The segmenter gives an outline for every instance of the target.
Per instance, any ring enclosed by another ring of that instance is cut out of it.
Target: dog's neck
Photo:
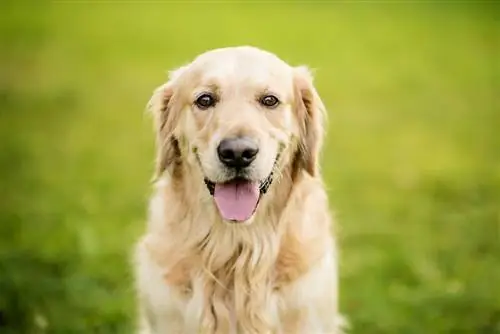
[[[202,277],[206,284],[204,293],[209,297],[209,304],[214,300],[224,301],[217,304],[221,309],[216,311],[218,324],[223,327],[230,326],[231,319],[220,315],[233,311],[238,319],[261,318],[256,324],[261,324],[262,328],[253,327],[243,328],[245,332],[261,332],[268,320],[267,318],[273,311],[262,309],[265,305],[269,305],[270,291],[280,287],[279,280],[288,279],[287,264],[280,261],[284,245],[288,242],[291,219],[282,219],[288,203],[293,199],[294,186],[306,177],[305,172],[297,171],[292,163],[285,167],[262,199],[250,225],[230,224],[222,221],[215,206],[214,201],[203,181],[203,176],[196,167],[186,164],[177,166],[162,181],[159,198],[163,203],[164,212],[159,216],[157,235],[162,235],[157,239],[158,249],[162,249],[161,244],[168,244],[171,248],[162,250],[162,257],[170,274],[165,277],[170,283],[187,290],[193,289],[192,277]],[[286,253],[283,258],[290,258],[290,254]],[[168,238],[169,242],[164,242],[163,238]],[[293,258],[300,255],[292,253]],[[173,221],[172,217],[176,217],[177,221]]]

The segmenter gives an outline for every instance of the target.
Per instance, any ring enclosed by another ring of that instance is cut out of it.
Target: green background
[[[329,110],[329,129],[322,160],[323,172],[338,222],[341,253],[341,308],[353,325],[352,333],[371,334],[500,333],[500,5],[489,4],[344,2],[334,4],[299,2],[128,2],[65,1],[31,2],[1,1],[0,22],[0,333],[132,333],[135,311],[131,256],[133,244],[143,231],[154,160],[152,122],[144,110],[153,89],[166,79],[166,71],[186,63],[199,53],[220,46],[250,44],[273,51],[292,64],[306,64],[316,69],[316,85]]]

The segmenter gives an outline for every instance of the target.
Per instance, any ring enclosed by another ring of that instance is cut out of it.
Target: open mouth
[[[258,206],[261,196],[266,193],[273,180],[273,172],[262,182],[248,180],[243,178],[236,178],[223,183],[215,183],[207,179],[204,180],[208,190],[214,198],[217,207],[222,217],[226,220],[236,222],[242,222],[251,218]]]

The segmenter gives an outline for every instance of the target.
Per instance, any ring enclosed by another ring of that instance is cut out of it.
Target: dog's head
[[[149,103],[149,107],[155,115],[157,136],[157,176],[170,169],[175,175],[175,169],[184,163],[200,171],[199,175],[187,175],[194,178],[191,182],[204,182],[215,203],[222,218],[227,221],[248,222],[257,208],[261,198],[272,184],[274,176],[289,164],[314,176],[318,174],[318,158],[322,137],[323,105],[312,83],[312,76],[306,67],[292,67],[271,53],[252,47],[232,47],[213,50],[200,55],[191,63],[172,72],[168,82],[156,89]]]

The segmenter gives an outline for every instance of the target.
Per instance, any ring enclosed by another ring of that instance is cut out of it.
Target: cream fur
[[[251,47],[234,47],[214,50],[202,54],[189,64],[174,72],[169,81],[156,90],[149,104],[155,118],[157,138],[157,171],[154,194],[151,199],[147,230],[136,246],[135,261],[141,334],[234,333],[339,334],[337,302],[337,259],[327,198],[319,170],[318,156],[323,135],[324,107],[312,83],[312,77],[306,67],[291,67],[271,53]],[[230,223],[222,220],[203,181],[204,176],[216,181],[227,179],[228,175],[217,160],[216,146],[222,137],[242,133],[251,136],[259,142],[259,154],[252,167],[251,176],[261,181],[274,169],[276,177],[268,192],[263,195],[254,216],[244,223]],[[197,93],[212,88],[220,95],[220,102],[211,110],[199,110],[192,104]],[[275,110],[262,109],[255,100],[257,95],[269,91],[275,93],[282,102]],[[273,165],[277,154],[280,160]]]

